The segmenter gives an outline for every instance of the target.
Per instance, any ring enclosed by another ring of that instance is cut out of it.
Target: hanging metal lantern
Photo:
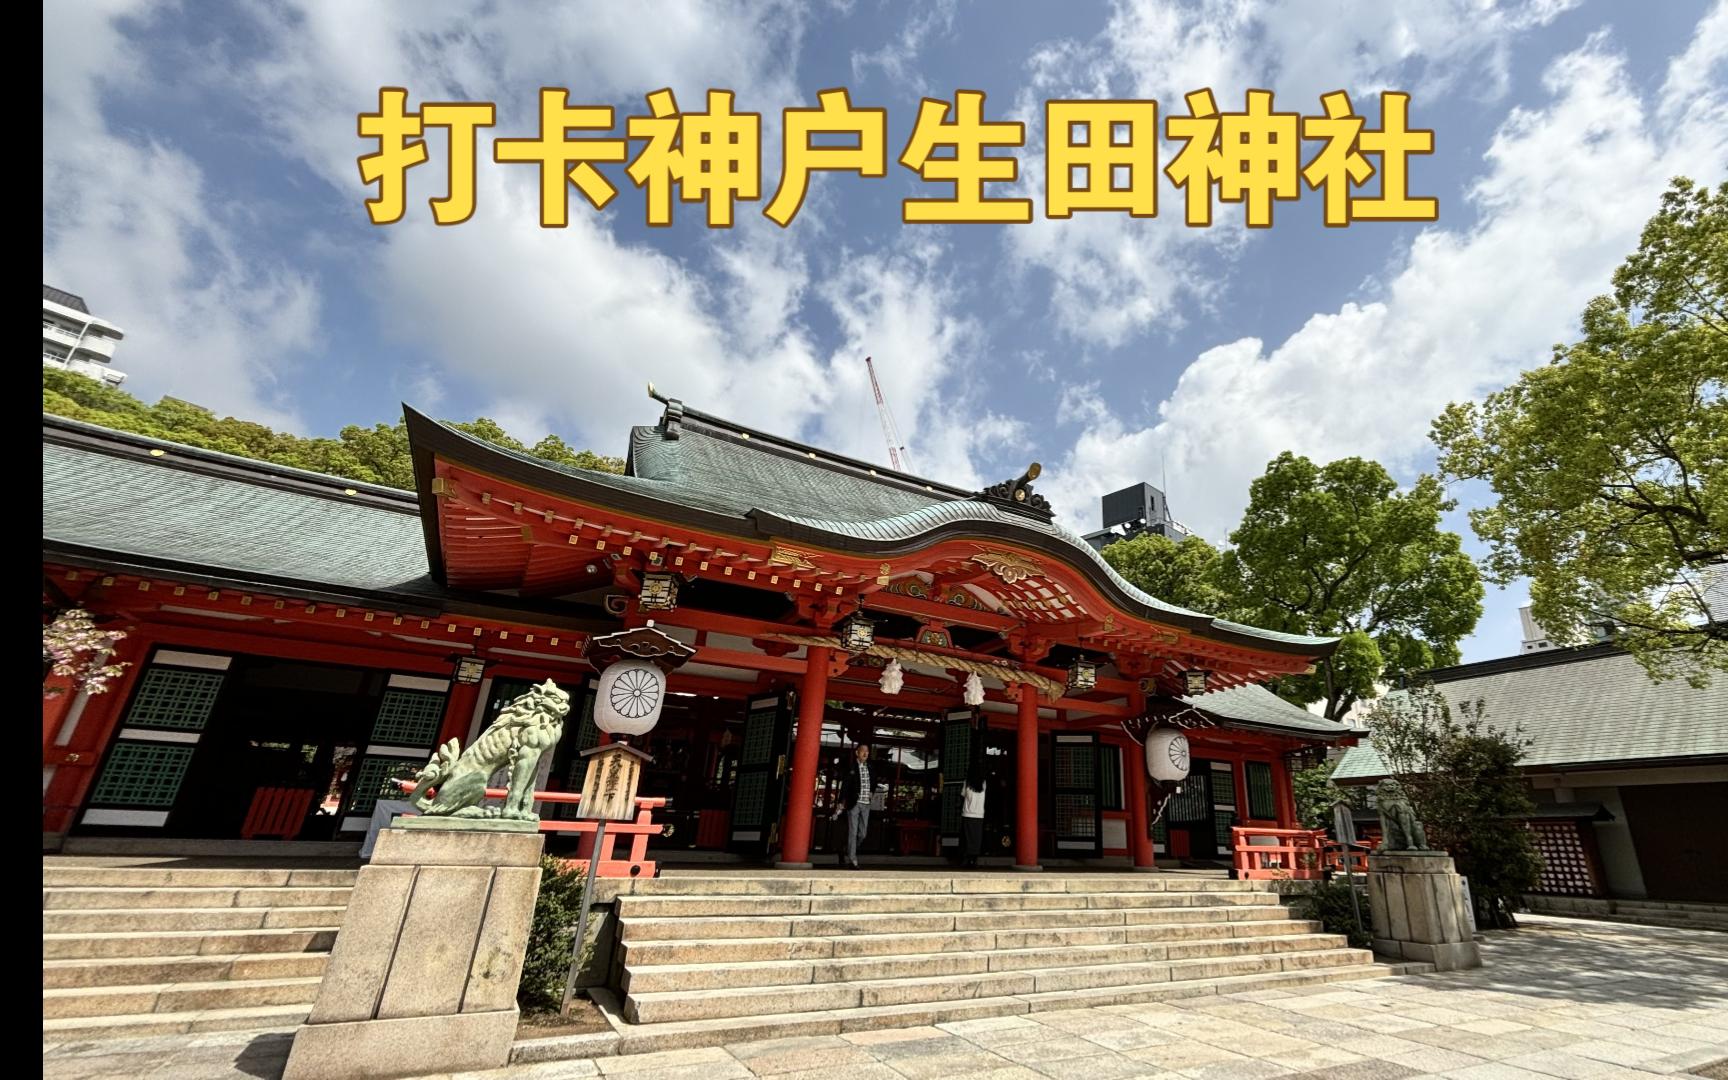
[[[1093,690],[1096,686],[1097,665],[1094,661],[1079,657],[1069,666],[1066,688],[1070,692],[1083,693]]]
[[[859,612],[854,612],[835,626],[834,630],[840,646],[845,651],[852,654],[862,653],[872,648],[874,637],[874,621]]]
[[[641,588],[638,599],[638,610],[645,612],[668,612],[676,610],[679,581],[675,574],[664,572],[648,572],[643,575]]]
[[[453,676],[455,682],[463,684],[476,684],[482,681],[487,662],[483,657],[464,656],[456,658]]]
[[[1184,695],[1192,697],[1207,693],[1209,672],[1199,669],[1190,669],[1182,672]]]
[[[1184,779],[1189,775],[1190,755],[1188,742],[1182,730],[1171,727],[1159,727],[1149,733],[1144,744],[1145,765],[1149,776],[1155,781],[1175,783]]]

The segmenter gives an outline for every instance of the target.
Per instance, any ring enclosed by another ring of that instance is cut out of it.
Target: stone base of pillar
[[[1041,872],[1043,867],[1036,865],[1025,865],[1015,864],[1012,869],[1019,872]]]
[[[370,864],[361,869],[307,1024],[297,1031],[283,1080],[335,1080],[339,1078],[388,1078],[500,1068],[507,1064],[518,1020],[516,998],[540,877],[541,834],[535,832],[438,829],[420,817],[412,830],[393,827],[380,832]]]
[[[1453,861],[1446,852],[1395,852],[1368,856],[1368,885],[1374,952],[1388,959],[1432,963],[1439,971],[1481,967],[1480,951],[1471,933],[1461,880],[1455,872]]]
[[[809,862],[776,862],[773,868],[781,870],[807,870],[813,868],[813,864]]]
[[[1159,872],[1162,868],[1155,866],[1135,866],[1131,868],[1134,872]]]

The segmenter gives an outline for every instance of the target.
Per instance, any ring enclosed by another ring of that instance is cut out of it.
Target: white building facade
[[[84,298],[44,284],[42,312],[43,364],[71,371],[116,387],[126,379],[125,374],[111,366],[117,343],[125,336],[119,327],[90,313]]]

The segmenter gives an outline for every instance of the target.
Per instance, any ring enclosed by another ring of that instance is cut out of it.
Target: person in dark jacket
[[[856,869],[858,865],[857,848],[867,833],[873,790],[869,767],[870,747],[861,743],[854,748],[854,759],[846,765],[842,775],[840,807],[836,811],[836,817],[844,815],[846,822],[846,844],[841,865]]]

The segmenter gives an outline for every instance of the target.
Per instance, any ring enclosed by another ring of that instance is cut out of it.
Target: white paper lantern
[[[608,666],[600,676],[594,706],[593,720],[599,730],[618,736],[639,736],[649,731],[657,724],[666,696],[666,676],[656,664],[641,660],[622,660]]]
[[[1189,745],[1183,732],[1175,728],[1158,728],[1148,734],[1144,746],[1144,755],[1147,772],[1153,780],[1163,782],[1179,782],[1189,775]]]

